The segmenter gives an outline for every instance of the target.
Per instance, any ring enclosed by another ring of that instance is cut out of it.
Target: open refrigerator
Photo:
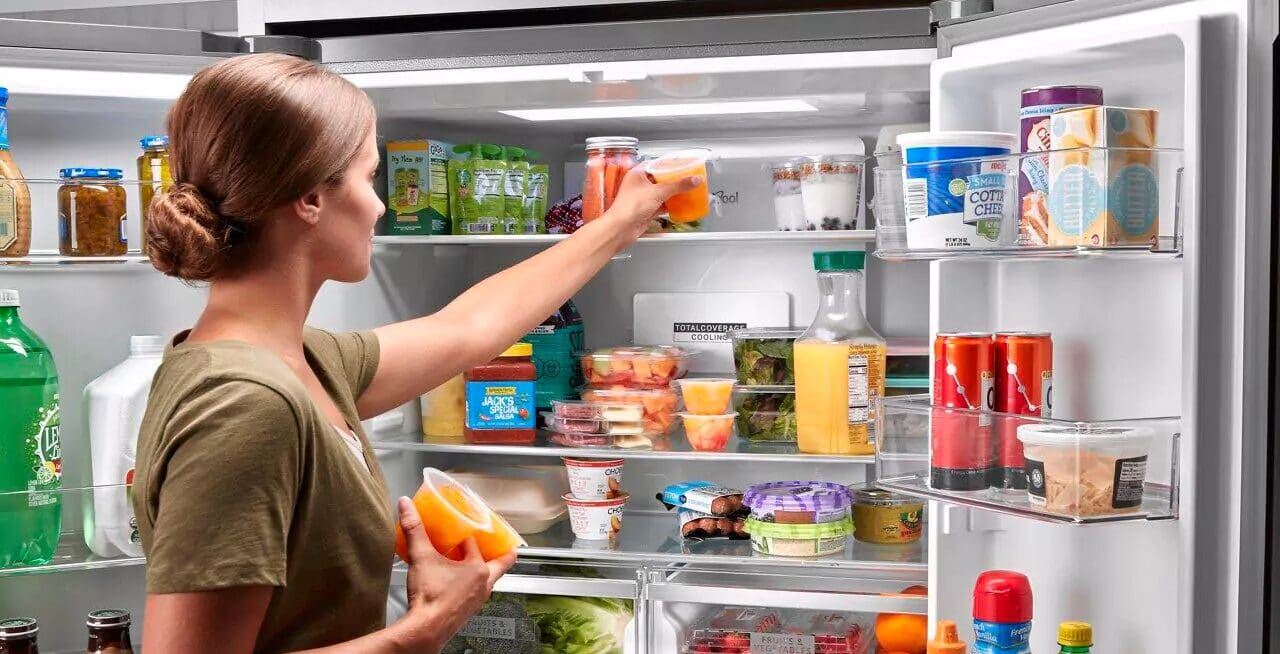
[[[812,455],[735,443],[719,454],[688,449],[618,451],[423,442],[416,402],[366,423],[394,494],[409,494],[421,469],[558,465],[560,456],[623,457],[632,501],[619,537],[604,544],[575,540],[564,522],[534,537],[497,590],[517,595],[625,599],[632,607],[624,644],[627,652],[694,652],[691,634],[729,616],[790,620],[837,615],[866,632],[877,614],[915,614],[957,620],[967,641],[973,579],[985,569],[1015,569],[1030,576],[1035,595],[1034,650],[1054,652],[1056,623],[1075,618],[1093,623],[1098,652],[1260,652],[1267,641],[1270,445],[1273,264],[1272,53],[1278,9],[1264,0],[1116,1],[1071,0],[964,15],[965,1],[914,7],[637,20],[417,33],[384,16],[413,12],[394,2],[283,8],[286,3],[241,1],[241,33],[273,36],[236,38],[176,30],[0,20],[0,85],[10,88],[9,129],[13,155],[30,181],[34,224],[31,256],[0,261],[0,286],[21,291],[23,319],[48,341],[61,375],[63,533],[58,554],[48,566],[0,570],[0,616],[38,616],[45,651],[73,651],[81,647],[85,612],[103,606],[127,608],[141,621],[145,589],[141,557],[124,552],[102,557],[85,546],[83,518],[95,501],[117,501],[127,489],[93,479],[79,391],[126,355],[131,334],[172,334],[190,325],[202,305],[203,291],[156,274],[140,252],[91,260],[57,255],[56,181],[62,166],[108,166],[133,171],[139,136],[162,132],[165,112],[192,73],[220,57],[277,49],[317,58],[369,93],[379,112],[379,138],[522,143],[538,151],[551,170],[550,204],[580,189],[584,138],[619,133],[668,147],[708,145],[737,173],[712,177],[723,208],[696,232],[645,237],[576,295],[590,347],[628,343],[652,325],[635,311],[637,294],[767,294],[784,299],[771,321],[803,328],[818,309],[810,254],[816,250],[868,250],[865,313],[885,337],[927,339],[948,331],[1051,330],[1057,350],[1054,418],[1090,424],[1156,419],[1163,431],[1157,509],[1114,521],[1062,520],[963,494],[937,494],[920,484],[910,433],[885,429],[876,456]],[[1111,105],[1151,107],[1161,112],[1160,147],[1180,151],[1176,243],[1168,252],[1046,251],[910,256],[878,245],[871,212],[856,231],[776,232],[761,160],[826,152],[872,153],[882,126],[928,122],[931,129],[1017,131],[1019,89],[1068,82],[1100,85]],[[783,478],[882,484],[927,499],[925,538],[911,546],[850,545],[843,554],[813,559],[759,556],[745,541],[682,540],[671,516],[649,498],[668,483],[706,478],[735,488]],[[310,323],[329,329],[362,329],[435,311],[475,281],[563,238],[555,235],[461,236],[377,236],[368,280],[321,290]],[[570,121],[528,122],[500,112],[511,110],[737,102],[802,99],[813,111],[669,117],[617,114]],[[749,640],[751,652],[824,652],[809,638]],[[929,415],[928,396],[885,403],[884,414]],[[129,241],[139,243],[135,181],[127,181]],[[388,615],[398,611],[394,580]],[[928,596],[901,592],[925,584]]]

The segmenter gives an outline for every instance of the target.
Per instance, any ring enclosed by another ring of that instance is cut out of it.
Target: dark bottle
[[[38,654],[37,636],[38,628],[37,620],[30,618],[8,618],[0,621],[0,654]]]
[[[86,620],[88,631],[88,643],[86,649],[87,654],[133,654],[130,635],[131,616],[128,611],[117,609],[100,609],[89,613]]]

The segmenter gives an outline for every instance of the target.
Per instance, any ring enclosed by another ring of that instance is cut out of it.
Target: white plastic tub
[[[1148,427],[1118,427],[1083,430],[1067,426],[1044,424],[1029,424],[1018,427],[1017,434],[1024,447],[1029,503],[1051,512],[1076,517],[1112,515],[1138,512],[1142,506],[1149,452],[1155,433]]]

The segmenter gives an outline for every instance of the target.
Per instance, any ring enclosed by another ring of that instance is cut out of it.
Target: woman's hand
[[[618,249],[624,249],[646,232],[662,208],[663,203],[673,195],[696,188],[704,180],[699,176],[692,176],[673,182],[659,184],[651,181],[641,165],[637,165],[628,172],[613,203],[598,220],[612,225],[622,239]]]
[[[398,500],[399,520],[406,539],[409,566],[407,588],[409,610],[403,620],[414,645],[437,651],[481,608],[490,595],[494,584],[516,561],[515,553],[485,563],[474,540],[470,538],[462,544],[464,555],[462,561],[451,561],[437,552],[423,528],[422,521],[410,499],[403,497]]]

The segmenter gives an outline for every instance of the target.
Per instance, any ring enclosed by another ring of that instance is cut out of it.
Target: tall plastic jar
[[[861,300],[865,252],[857,251],[814,252],[819,292],[819,307],[814,321],[794,345],[796,392],[797,441],[800,452],[819,454],[871,455],[875,450],[875,412],[878,399],[883,396],[887,348],[885,340],[869,325],[863,313]]]
[[[132,485],[136,456],[137,440],[153,377],[160,366],[166,343],[164,337],[147,335],[130,337],[130,355],[125,360],[88,384],[84,390],[82,414],[90,441],[93,486]],[[101,489],[94,492],[93,509],[86,522],[85,543],[94,553],[102,557],[141,556],[142,550],[136,521],[127,493],[120,489]]]
[[[472,368],[465,373],[466,389],[466,412],[465,437],[468,442],[476,444],[531,444],[536,438],[536,368],[532,360],[533,348],[529,343],[516,343],[490,362]]]
[[[153,135],[140,138],[140,145],[143,151],[137,160],[137,165],[140,184],[141,248],[144,254],[148,254],[147,225],[150,205],[153,197],[166,191],[173,186],[168,136],[163,135]]]
[[[443,444],[459,444],[465,442],[464,433],[466,417],[466,385],[463,374],[459,374],[423,395],[420,402],[423,424],[424,442]]]
[[[12,157],[9,146],[7,119],[7,104],[9,97],[8,89],[0,86],[0,257],[25,257],[29,253],[32,227],[32,216],[30,191],[21,171]]]
[[[589,222],[602,216],[616,197],[626,175],[638,162],[638,139],[631,137],[606,137],[587,138],[585,147],[587,156],[583,193],[582,212],[584,222]]]
[[[45,564],[51,559],[58,545],[61,521],[61,463],[59,379],[52,355],[44,341],[20,320],[18,313],[20,303],[18,291],[0,289],[0,568]]]

